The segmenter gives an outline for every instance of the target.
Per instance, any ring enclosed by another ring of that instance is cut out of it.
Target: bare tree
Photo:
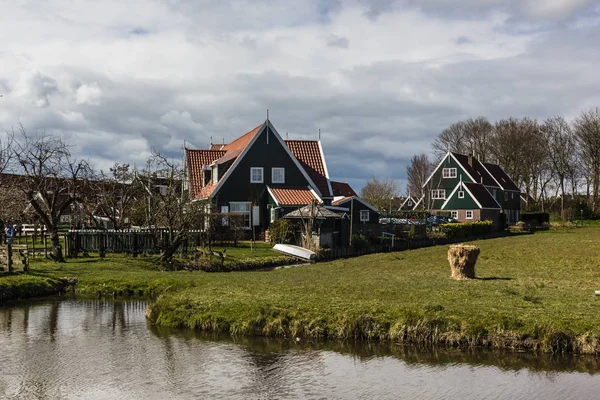
[[[200,201],[191,201],[188,191],[182,191],[183,170],[180,165],[172,162],[158,153],[154,152],[149,158],[145,169],[136,174],[135,182],[142,187],[146,197],[146,206],[147,226],[154,235],[156,245],[161,250],[161,254],[157,261],[163,264],[170,263],[178,250],[188,237],[189,231],[195,228],[200,228],[208,216],[207,208],[208,203]],[[167,240],[162,240],[165,233]]]
[[[98,212],[107,218],[111,222],[115,229],[121,229],[125,227],[134,202],[136,198],[136,189],[138,186],[132,184],[134,176],[133,170],[129,164],[123,164],[115,163],[110,169],[108,174],[102,170],[97,178],[93,183],[94,191],[96,195],[95,205]]]
[[[22,182],[19,188],[25,195],[27,200],[37,216],[46,227],[50,234],[52,250],[51,257],[54,261],[64,262],[58,231],[61,218],[74,205],[81,205],[86,201],[85,197],[89,187],[90,169],[86,161],[73,158],[67,145],[60,136],[48,134],[44,132],[29,135],[21,125],[20,129],[21,137],[16,143],[16,154],[23,175]]]
[[[448,152],[464,153],[468,151],[465,140],[465,122],[460,121],[455,123],[454,123],[440,133],[440,135],[436,138],[432,144],[432,147],[436,160],[440,160]]]
[[[457,122],[451,125],[441,133],[434,141],[432,146],[436,159],[439,160],[448,152],[454,152],[462,154],[475,154],[479,160],[484,162],[489,158],[491,149],[490,142],[494,132],[494,126],[484,117],[481,116],[474,119],[470,118],[466,120]]]
[[[575,133],[579,147],[581,163],[586,175],[588,190],[588,200],[591,204],[592,210],[595,214],[598,210],[600,183],[600,108],[594,108],[583,112],[575,121],[574,125]],[[589,191],[590,185],[592,189],[590,200],[589,198]]]
[[[365,200],[380,210],[389,209],[392,199],[398,196],[398,185],[394,180],[390,179],[379,180],[374,177],[367,182],[366,186],[361,189],[360,196]]]
[[[421,153],[421,154],[413,156],[410,163],[407,167],[407,177],[408,181],[407,186],[408,194],[419,199],[424,195],[426,190],[423,186],[428,178],[432,171],[433,167],[426,153]]]
[[[575,158],[576,142],[575,137],[571,128],[564,118],[560,117],[552,117],[547,119],[541,127],[542,132],[548,147],[548,157],[561,194],[561,218],[565,220],[565,182],[569,176],[573,176],[575,172]]]

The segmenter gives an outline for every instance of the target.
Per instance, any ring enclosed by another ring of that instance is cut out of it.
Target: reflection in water
[[[309,343],[257,338],[233,338],[149,326],[145,319],[145,302],[61,300],[26,304],[10,308],[0,308],[0,398],[142,398],[146,399],[181,398],[383,398],[449,398],[480,399],[489,398],[532,399],[595,398],[600,391],[599,364],[595,357],[541,357],[526,353],[506,353],[486,351],[463,352],[455,350],[417,349],[410,347],[356,343]]]

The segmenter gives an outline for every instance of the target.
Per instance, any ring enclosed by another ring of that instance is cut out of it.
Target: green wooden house
[[[188,188],[193,199],[208,200],[216,210],[222,213],[234,213],[244,215],[244,227],[249,231],[253,230],[259,234],[267,230],[271,222],[298,208],[315,202],[342,214],[350,210],[332,205],[340,189],[347,194],[355,194],[347,184],[333,181],[329,178],[327,166],[320,140],[283,140],[270,121],[266,119],[264,123],[229,143],[213,145],[207,150],[185,149],[185,154]]]
[[[448,152],[442,159],[424,184],[425,194],[417,203],[415,209],[426,209],[432,211],[446,211],[451,213],[452,217],[460,221],[469,221],[490,220],[497,225],[513,224],[520,219],[520,191],[518,187],[500,166],[490,163],[483,163],[471,155],[468,156],[456,153]]]

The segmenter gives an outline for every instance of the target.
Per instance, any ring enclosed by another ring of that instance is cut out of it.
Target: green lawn
[[[500,347],[527,340],[533,342],[526,346],[550,348],[568,336],[568,346],[579,336],[591,332],[591,336],[585,338],[595,350],[600,350],[598,339],[600,332],[600,298],[594,297],[594,289],[600,289],[600,227],[587,227],[578,229],[556,230],[528,235],[473,242],[482,249],[476,270],[479,279],[466,281],[451,281],[446,247],[442,246],[397,253],[377,254],[305,267],[261,273],[238,273],[210,275],[196,281],[193,287],[165,294],[152,306],[149,314],[152,320],[160,324],[255,334],[403,339],[421,336],[424,341],[473,341]]]
[[[83,293],[141,290],[154,296],[148,314],[151,322],[168,326],[184,326],[209,330],[229,331],[234,334],[344,338],[474,344],[502,347],[540,348],[544,350],[569,349],[587,353],[600,352],[600,297],[594,297],[594,290],[600,289],[600,225],[574,229],[560,229],[526,235],[472,242],[482,250],[476,269],[478,280],[451,281],[446,246],[441,246],[395,253],[377,254],[302,267],[262,272],[207,273],[201,272],[166,272],[157,270],[147,258],[139,257],[80,258],[64,264],[41,262],[31,264],[31,275],[46,279],[70,276],[79,278],[78,290]],[[228,259],[249,257],[249,249],[227,250]],[[254,255],[270,256],[274,254],[266,245]],[[0,290],[5,283],[20,276],[0,277]]]

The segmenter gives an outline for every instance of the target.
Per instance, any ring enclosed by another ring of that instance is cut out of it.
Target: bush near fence
[[[492,232],[493,226],[492,221],[477,221],[475,222],[468,222],[444,224],[439,226],[439,231],[443,233],[447,239],[458,239],[462,238],[475,237]]]
[[[545,224],[549,224],[550,220],[549,213],[541,212],[535,212],[537,213],[529,212],[522,212],[521,215],[521,219],[527,226],[532,227],[537,227],[542,226]]]

